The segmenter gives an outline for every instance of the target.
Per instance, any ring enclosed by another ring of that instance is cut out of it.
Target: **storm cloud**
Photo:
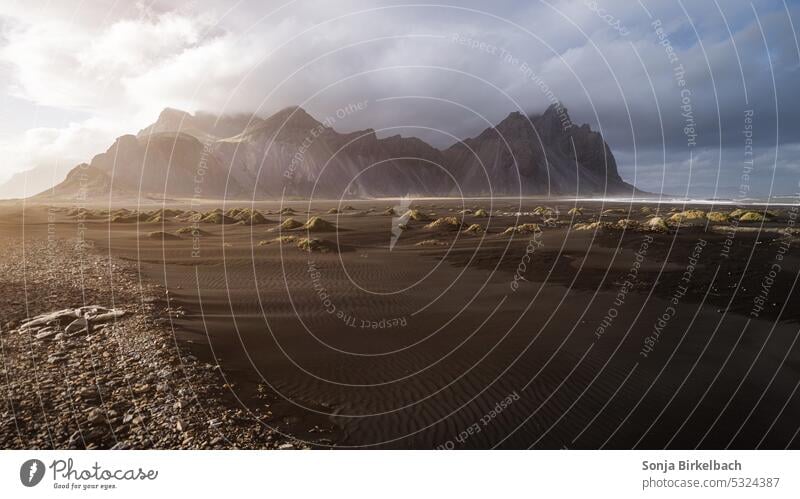
[[[732,197],[796,193],[800,170],[800,104],[794,96],[800,74],[800,51],[793,24],[799,9],[780,1],[720,2],[585,0],[554,2],[461,2],[407,5],[398,1],[319,1],[269,2],[246,0],[235,3],[220,1],[129,3],[98,0],[66,5],[55,3],[0,6],[0,77],[5,103],[0,114],[0,149],[5,159],[2,175],[43,164],[85,161],[123,133],[134,133],[154,120],[163,107],[218,113],[255,113],[264,116],[290,105],[300,105],[319,118],[335,116],[337,130],[377,129],[379,135],[416,135],[440,147],[477,133],[514,111],[540,112],[557,99],[567,107],[574,123],[587,123],[602,132],[616,154],[622,176],[644,190],[678,195]],[[753,173],[743,180],[743,168],[753,158]],[[366,103],[359,112],[342,112],[356,103]]]

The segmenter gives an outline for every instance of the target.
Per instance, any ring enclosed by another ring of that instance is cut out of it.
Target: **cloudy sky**
[[[162,108],[267,115],[289,105],[300,105],[320,119],[362,102],[361,110],[339,113],[335,126],[342,131],[373,127],[382,135],[417,135],[441,147],[478,132],[515,110],[539,113],[557,98],[568,108],[573,122],[589,124],[603,133],[615,153],[623,177],[645,190],[692,196],[739,197],[744,183],[751,196],[800,193],[800,48],[794,28],[800,28],[800,7],[795,1],[670,0],[480,1],[431,3],[383,0],[361,1],[168,0],[47,2],[3,0],[0,6],[0,179],[36,166],[71,166],[105,150],[119,134],[134,133],[154,120]],[[748,126],[752,128],[753,173],[743,177],[747,159]]]

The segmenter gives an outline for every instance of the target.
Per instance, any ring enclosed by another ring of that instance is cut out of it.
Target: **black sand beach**
[[[133,273],[149,289],[158,289],[174,312],[156,319],[167,337],[177,338],[175,349],[216,367],[207,383],[223,388],[213,399],[240,412],[239,417],[261,421],[299,446],[393,448],[780,448],[796,446],[796,388],[800,379],[794,287],[800,265],[793,249],[797,242],[792,208],[753,206],[746,210],[766,214],[763,221],[741,222],[730,216],[734,206],[695,206],[535,200],[421,200],[410,203],[421,220],[384,213],[399,200],[204,206],[195,210],[257,208],[265,220],[242,222],[234,212],[215,222],[187,216],[185,203],[145,207],[139,211],[171,208],[153,221],[109,221],[109,213],[28,206],[23,224],[18,209],[7,208],[3,228],[10,233],[25,228],[25,241],[45,238],[49,229],[66,242],[75,237],[78,223],[94,254]],[[329,224],[280,230],[278,225],[290,218],[303,223],[316,215]],[[119,289],[124,283],[111,280],[104,290],[136,296],[142,289]],[[19,316],[23,302],[5,304]],[[712,221],[708,211],[724,213],[724,220]],[[648,225],[657,214],[665,225]],[[689,210],[702,210],[704,216],[696,219]],[[287,204],[295,213],[278,213]],[[399,234],[390,250],[393,231]]]

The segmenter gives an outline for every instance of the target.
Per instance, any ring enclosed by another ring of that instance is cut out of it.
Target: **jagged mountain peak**
[[[170,107],[162,111],[157,121],[138,135],[123,135],[108,150],[91,161],[91,168],[111,176],[111,181],[97,174],[96,186],[138,193],[147,192],[178,197],[187,193],[201,164],[204,172],[202,195],[210,197],[245,195],[271,197],[290,195],[381,197],[411,193],[430,195],[449,195],[459,191],[465,195],[506,194],[558,194],[562,195],[631,192],[632,187],[619,177],[613,155],[600,134],[585,126],[573,126],[566,108],[555,103],[538,115],[513,111],[494,126],[443,151],[416,137],[391,136],[379,139],[372,128],[349,132],[339,132],[298,106],[284,108],[264,119],[250,115],[218,116],[208,113],[190,114]],[[68,192],[74,182],[56,191]]]
[[[198,111],[193,114],[177,109],[168,107],[160,112],[158,119],[154,123],[138,132],[137,137],[141,138],[150,135],[161,133],[182,133],[190,135],[203,142],[210,142],[234,136],[240,134],[246,130],[259,126],[264,121],[255,115],[242,113],[218,115],[210,112]]]
[[[300,106],[289,106],[275,113],[265,120],[264,126],[277,126],[301,128],[312,128],[321,125],[321,123]]]

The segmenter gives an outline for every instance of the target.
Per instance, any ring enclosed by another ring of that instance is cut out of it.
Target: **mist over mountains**
[[[156,122],[133,135],[119,136],[107,151],[72,169],[63,182],[35,196],[39,199],[66,200],[71,198],[108,199],[144,197],[234,199],[262,199],[286,197],[319,198],[359,198],[405,196],[501,196],[536,195],[591,196],[631,194],[638,191],[619,176],[614,156],[601,136],[587,125],[573,126],[566,109],[554,103],[543,114],[527,116],[515,111],[495,126],[444,149],[438,149],[418,138],[395,135],[379,139],[374,128],[340,134],[328,122],[320,122],[300,107],[288,107],[267,118],[245,115],[218,116],[206,113],[191,114],[170,108],[163,110]]]

